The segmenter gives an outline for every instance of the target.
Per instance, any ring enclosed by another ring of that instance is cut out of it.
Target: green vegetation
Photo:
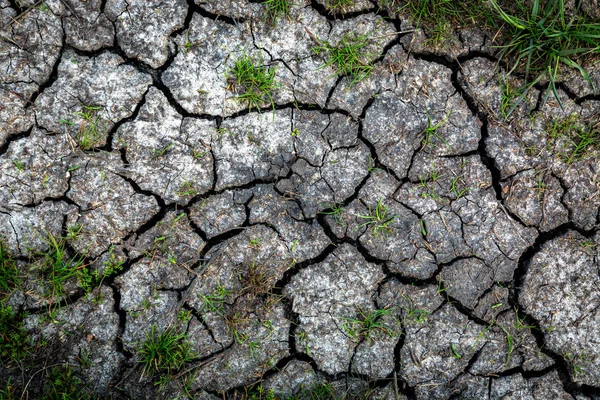
[[[272,23],[276,23],[280,18],[290,18],[290,12],[292,3],[288,0],[263,0],[261,4],[264,4],[266,8],[266,13],[268,18]]]
[[[77,254],[69,256],[67,248],[67,239],[60,237],[56,237],[48,233],[45,240],[49,248],[45,253],[38,254],[41,256],[38,266],[45,281],[50,287],[46,294],[50,297],[65,295],[65,285],[68,280],[75,277],[80,278],[80,283],[84,284],[87,279],[84,263],[84,256]]]
[[[261,106],[269,102],[274,110],[273,91],[281,86],[275,81],[275,70],[269,66],[264,66],[262,58],[255,59],[246,54],[242,54],[242,56],[234,61],[234,66],[228,70],[226,74],[228,83],[228,89],[237,94],[236,100],[247,103],[249,109],[255,108],[260,111]]]
[[[185,364],[193,360],[194,356],[189,343],[187,342],[185,333],[175,333],[174,328],[170,327],[166,329],[161,333],[157,334],[155,325],[153,325],[145,340],[138,349],[139,362],[142,364],[142,374],[153,377],[157,374],[161,376],[155,384],[163,386],[176,372],[182,369]]]
[[[254,296],[261,296],[269,293],[276,279],[273,275],[268,266],[253,260],[250,264],[238,266],[237,271],[239,281],[242,287],[240,294],[244,294],[248,293]]]
[[[399,13],[408,16],[413,22],[418,29],[422,29],[428,37],[427,43],[434,47],[438,47],[445,44],[452,34],[454,29],[462,27],[477,26],[485,28],[491,28],[495,26],[495,17],[482,1],[476,1],[472,2],[464,1],[438,0],[412,0],[408,1],[392,0],[384,0],[380,2],[380,6],[387,9],[393,13]]]
[[[587,157],[591,148],[600,146],[600,132],[597,127],[587,125],[579,120],[578,114],[573,114],[566,118],[559,118],[547,125],[546,130],[549,136],[548,146],[550,151],[554,153],[560,160],[568,164],[579,161]]]
[[[339,76],[347,76],[350,81],[351,85],[353,85],[368,77],[372,71],[374,55],[365,52],[369,39],[368,35],[345,34],[336,45],[321,41],[319,45],[313,47],[312,50],[318,55],[326,54],[327,58],[325,63],[321,68],[331,66],[335,67]]]
[[[457,359],[461,359],[462,357],[462,356],[458,351],[455,345],[456,344],[451,344],[451,354],[453,358]]]
[[[73,367],[66,364],[60,366],[52,367],[47,377],[47,382],[45,386],[44,394],[42,398],[45,400],[83,400],[92,399],[85,386],[76,373]]]
[[[328,209],[322,212],[320,212],[320,214],[327,215],[331,215],[331,216],[337,224],[341,226],[345,226],[346,225],[343,220],[344,205],[340,204],[341,203],[337,203],[333,204],[327,205]]]
[[[344,318],[345,320],[343,326],[347,335],[354,340],[358,341],[362,339],[370,340],[376,332],[381,332],[390,336],[394,336],[395,332],[385,325],[381,320],[384,317],[393,314],[391,309],[389,308],[378,309],[369,311],[357,307],[358,313],[357,318]]]
[[[75,115],[81,119],[78,131],[76,135],[76,139],[79,145],[82,150],[89,150],[101,144],[106,131],[106,122],[101,119],[101,113],[102,107],[88,105],[82,107],[81,111],[75,113]]]
[[[3,240],[0,237],[0,302],[4,299],[16,288],[20,285],[21,281],[15,260],[8,250]]]
[[[586,357],[584,353],[578,354],[573,354],[569,352],[565,353],[565,357],[569,363],[571,370],[571,372],[574,377],[578,377],[585,374],[585,368],[582,364],[582,362],[586,361]]]
[[[398,306],[403,310],[403,316],[402,323],[421,323],[425,322],[427,316],[430,312],[416,308],[411,298],[406,295],[402,295],[407,304]]]
[[[356,2],[353,0],[326,0],[325,5],[325,6],[330,12],[334,14],[347,12],[349,8],[353,6]]]
[[[501,99],[500,110],[502,117],[506,120],[517,105],[522,94],[522,88],[517,87],[513,85],[507,77],[499,81],[501,92]]]
[[[368,206],[369,213],[365,215],[358,215],[359,218],[366,220],[366,221],[358,226],[358,229],[365,227],[370,228],[372,227],[374,236],[378,238],[381,233],[386,234],[390,233],[392,229],[390,225],[391,225],[395,218],[395,215],[388,215],[388,207],[383,204],[381,200],[378,200],[376,205],[374,209]]]
[[[27,332],[24,330],[22,321],[24,316],[13,311],[12,307],[0,303],[0,359],[2,363],[21,362],[28,354],[29,349]]]
[[[579,62],[582,57],[589,54],[600,54],[600,23],[589,23],[576,9],[571,18],[565,14],[565,0],[534,0],[531,9],[517,0],[513,12],[502,9],[495,0],[490,0],[493,8],[508,27],[508,31],[503,36],[508,42],[500,47],[500,58],[506,61],[509,66],[508,75],[518,71],[524,71],[526,84],[520,89],[519,100],[507,111],[508,116],[535,84],[548,80],[548,88],[544,99],[544,103],[552,92],[562,108],[562,104],[556,88],[556,80],[563,65],[579,70],[584,79],[594,86],[587,73],[582,67]]]
[[[450,109],[443,119],[434,124],[430,115],[429,112],[426,112],[428,120],[428,125],[424,131],[424,138],[422,144],[423,148],[433,144],[434,139],[438,138],[437,139],[442,142],[448,146],[448,144],[439,133],[438,130],[447,122],[451,112]]]
[[[512,335],[506,328],[502,327],[500,328],[505,332],[505,337],[507,344],[508,347],[506,361],[505,363],[507,367],[508,366],[510,359],[515,347],[515,339]]]
[[[220,315],[224,314],[226,305],[229,298],[233,291],[222,286],[219,284],[213,292],[209,294],[205,295],[201,293],[199,295],[200,300],[202,303],[202,312],[214,312]]]
[[[184,197],[190,196],[194,196],[200,193],[198,189],[197,190],[192,181],[184,180],[177,192],[176,191],[177,195]]]

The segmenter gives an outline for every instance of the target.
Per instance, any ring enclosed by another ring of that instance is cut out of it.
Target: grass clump
[[[275,71],[273,68],[263,65],[263,58],[255,59],[244,53],[240,58],[234,61],[234,66],[228,70],[226,74],[228,83],[228,89],[237,94],[236,99],[241,102],[246,102],[249,109],[254,108],[260,111],[261,106],[269,102],[274,110],[273,91],[281,86],[275,81]]]
[[[43,400],[53,400],[57,399],[64,400],[83,400],[92,399],[85,386],[72,367],[67,364],[51,368],[47,378],[48,378],[47,384],[44,391]]]
[[[142,364],[142,374],[153,377],[158,373],[162,377],[157,381],[156,385],[163,385],[171,378],[173,374],[182,369],[185,364],[193,360],[194,356],[189,343],[187,342],[185,332],[180,333],[176,333],[173,327],[169,327],[159,334],[157,334],[155,325],[153,325],[145,340],[138,349],[139,363]]]
[[[586,55],[600,53],[600,23],[590,23],[580,14],[578,9],[574,11],[572,16],[566,16],[564,0],[534,0],[531,8],[526,7],[520,0],[515,3],[514,12],[506,11],[500,7],[496,1],[492,0],[491,4],[502,20],[508,27],[508,31],[504,35],[508,41],[505,45],[499,46],[500,52],[499,56],[509,65],[508,71],[509,75],[516,71],[523,71],[525,75],[525,83],[518,101],[523,99],[531,87],[545,79],[548,83],[548,88],[543,100],[546,101],[551,92],[562,108],[562,103],[558,95],[556,87],[556,81],[562,66],[577,69],[585,80],[589,82],[593,88],[593,83],[587,73],[580,64],[582,57]],[[518,102],[508,111],[509,115],[518,104]]]
[[[600,146],[600,132],[596,126],[589,126],[579,120],[578,114],[574,113],[568,117],[556,119],[549,124],[546,129],[549,136],[549,140],[548,144],[552,152],[562,161],[568,164],[582,160],[588,156],[591,148]]]
[[[263,0],[262,2],[266,7],[266,14],[269,20],[274,23],[281,18],[290,18],[290,12],[292,3],[288,0]]]
[[[378,200],[376,205],[374,209],[369,206],[369,213],[364,215],[358,215],[359,218],[366,220],[366,221],[358,226],[358,229],[364,227],[373,229],[373,233],[375,237],[379,237],[381,233],[386,234],[390,233],[392,229],[390,226],[393,221],[395,217],[394,215],[388,215],[388,206],[384,205],[381,200]]]
[[[0,237],[0,301],[7,297],[13,290],[19,286],[21,281],[17,267],[12,255],[8,250],[3,240]]]
[[[28,336],[26,331],[24,330],[22,320],[23,316],[13,311],[12,307],[4,305],[0,302],[0,360],[4,363],[18,362],[24,359],[28,354]]]
[[[495,17],[491,11],[485,6],[484,2],[477,1],[473,2],[454,0],[413,0],[409,1],[391,0],[384,0],[379,3],[381,7],[386,8],[392,12],[407,15],[412,20],[416,27],[422,29],[428,37],[427,43],[435,47],[442,45],[448,40],[454,29],[469,26],[479,26],[483,28],[490,28],[494,26],[495,22]]]
[[[356,2],[353,0],[327,0],[325,3],[325,7],[332,13],[334,14],[339,13],[343,13],[347,12],[349,8],[353,6]]]
[[[41,270],[44,280],[50,287],[46,294],[48,297],[60,296],[66,293],[65,285],[68,280],[75,277],[80,278],[80,284],[88,280],[85,275],[84,256],[77,254],[70,256],[67,247],[67,240],[62,237],[56,237],[49,233],[45,240],[49,248],[46,252],[41,254],[41,259],[39,262],[39,269]]]
[[[81,111],[75,113],[81,120],[81,122],[76,137],[79,147],[83,150],[89,150],[101,144],[106,130],[105,123],[101,118],[101,113],[102,107],[89,105],[82,107]]]
[[[368,35],[363,35],[345,34],[335,46],[327,42],[322,42],[311,49],[318,55],[326,54],[327,58],[326,63],[320,68],[331,66],[335,67],[339,76],[347,76],[352,85],[357,83],[368,77],[371,73],[373,69],[373,55],[365,52],[368,42]]]
[[[384,317],[388,315],[392,315],[392,310],[388,308],[378,309],[370,311],[364,310],[357,308],[359,314],[354,318],[345,318],[345,321],[343,325],[347,335],[354,340],[371,339],[376,332],[382,332],[387,335],[393,336],[394,332],[387,327],[381,320]]]

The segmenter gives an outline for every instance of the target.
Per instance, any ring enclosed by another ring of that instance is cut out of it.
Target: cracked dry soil
[[[56,366],[70,371],[75,398],[164,398],[529,399],[600,399],[599,159],[594,152],[574,162],[565,162],[562,145],[546,133],[553,120],[570,117],[598,121],[599,98],[577,73],[564,76],[558,89],[565,109],[552,99],[542,106],[543,86],[533,88],[508,122],[500,115],[501,90],[495,49],[484,33],[469,29],[452,38],[452,44],[432,52],[403,17],[391,17],[373,1],[359,1],[345,14],[331,15],[320,0],[296,1],[289,18],[272,25],[265,20],[263,3],[243,0],[50,0],[45,2],[0,0],[0,237],[19,271],[20,284],[2,301],[18,315],[13,323],[26,333],[27,349],[19,364],[3,357],[0,378],[4,396],[47,398],[56,392]],[[366,79],[353,84],[312,50],[316,39],[334,43],[349,34],[368,35],[375,68]],[[236,91],[226,77],[235,60],[248,54],[274,69],[277,87],[261,111],[236,100]],[[140,349],[152,333],[164,331],[185,334],[192,356],[175,370],[144,369]],[[68,268],[78,268],[51,291],[47,280],[60,279],[42,263],[53,250],[52,237],[60,242]],[[82,270],[93,277],[91,286],[82,284]],[[600,83],[600,69],[589,69],[592,80]],[[431,125],[440,125],[431,137],[424,136]]]

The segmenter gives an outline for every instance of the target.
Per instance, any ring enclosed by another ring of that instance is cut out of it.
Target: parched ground
[[[324,0],[296,0],[289,17],[271,21],[260,1],[232,0],[0,0],[0,237],[1,349],[0,398],[63,398],[330,399],[600,399],[600,234],[600,159],[594,145],[582,147],[577,131],[597,130],[600,97],[577,71],[564,70],[557,92],[563,108],[540,82],[506,119],[506,79],[519,82],[519,75],[506,78],[490,38],[476,28],[462,29],[440,46],[432,47],[422,32],[374,1],[360,0],[343,12],[330,13]],[[355,83],[313,47],[357,37],[367,39],[362,62],[374,64],[370,76]],[[231,76],[234,64],[245,57],[274,72],[275,88],[259,109],[238,98],[243,91]],[[170,369],[147,355],[148,343],[161,337],[171,336],[187,355]],[[591,80],[600,86],[600,67],[585,64]]]

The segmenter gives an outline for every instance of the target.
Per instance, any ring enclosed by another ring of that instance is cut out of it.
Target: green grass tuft
[[[543,102],[547,100],[548,96],[552,93],[562,108],[562,103],[557,92],[556,81],[563,66],[577,69],[585,80],[589,82],[593,88],[593,83],[587,73],[580,64],[581,58],[586,55],[600,53],[600,24],[587,22],[577,9],[570,17],[566,15],[564,0],[534,0],[531,9],[516,1],[515,13],[503,10],[495,0],[491,0],[491,4],[504,22],[508,27],[508,32],[504,35],[508,40],[507,44],[499,46],[500,50],[499,57],[507,62],[509,75],[517,71],[525,72],[525,82],[518,100],[507,113],[509,115],[534,85],[547,79],[548,87]]]
[[[371,73],[373,69],[373,55],[365,52],[366,47],[369,39],[367,35],[361,35],[347,34],[342,37],[340,41],[335,45],[322,41],[320,45],[315,46],[311,49],[318,55],[326,53],[327,59],[325,63],[321,68],[329,66],[335,66],[338,76],[346,76],[350,79],[351,85],[355,84],[368,77]]]
[[[354,340],[360,340],[365,339],[370,340],[377,331],[381,332],[392,337],[395,333],[380,320],[385,316],[393,314],[391,309],[387,308],[379,309],[368,311],[357,308],[358,314],[356,318],[345,318],[345,321],[343,325],[347,335]]]
[[[349,8],[353,6],[356,2],[353,0],[327,0],[325,4],[326,8],[332,13],[334,14],[339,13],[343,13],[347,12]]]
[[[579,161],[587,157],[592,148],[600,146],[600,133],[596,127],[587,125],[581,121],[578,115],[575,113],[568,117],[555,119],[545,128],[549,136],[548,149],[552,152],[562,161],[569,164]]]
[[[262,2],[266,7],[266,13],[268,18],[271,22],[275,23],[281,18],[290,18],[290,12],[292,3],[288,0],[263,0]]]
[[[3,240],[0,237],[0,301],[7,297],[12,291],[20,285],[21,281],[17,267],[12,255],[8,250]]]
[[[395,14],[399,13],[408,16],[413,22],[417,28],[422,29],[428,37],[427,43],[434,47],[438,47],[446,43],[452,34],[454,29],[463,27],[478,26],[484,28],[491,28],[495,26],[495,17],[490,9],[486,7],[484,2],[478,1],[471,2],[455,0],[413,0],[409,1],[391,0],[384,0],[379,3],[381,8],[385,8]]]
[[[263,58],[255,59],[244,53],[240,58],[234,61],[234,66],[227,71],[228,89],[237,94],[236,99],[241,102],[247,102],[249,109],[254,108],[258,110],[265,104],[270,103],[274,110],[273,92],[281,86],[275,80],[275,71],[273,68],[263,65]]]
[[[60,237],[56,237],[49,233],[45,240],[49,248],[46,252],[41,254],[41,259],[39,263],[39,267],[44,277],[51,289],[45,294],[50,297],[65,295],[66,290],[65,285],[69,279],[76,277],[80,279],[80,284],[85,284],[88,279],[84,265],[84,256],[77,254],[70,256],[67,247],[67,239]]]
[[[194,357],[189,343],[184,332],[177,334],[172,327],[168,328],[158,335],[155,326],[152,326],[151,331],[147,335],[146,340],[142,343],[138,349],[139,361],[142,365],[142,374],[152,377],[158,374],[168,379],[175,373],[183,368],[186,363],[192,361]],[[164,379],[160,379],[159,384],[167,383]]]
[[[12,307],[4,305],[0,302],[0,359],[2,363],[19,362],[23,360],[28,354],[29,349],[27,332],[24,330],[22,320],[23,316],[13,311]]]
[[[373,229],[373,233],[375,237],[379,237],[381,233],[386,234],[390,233],[392,229],[390,226],[396,216],[392,215],[388,215],[388,206],[384,205],[381,200],[378,200],[376,205],[374,209],[369,208],[369,213],[365,215],[359,215],[358,217],[367,221],[358,226],[358,229],[365,227]]]

